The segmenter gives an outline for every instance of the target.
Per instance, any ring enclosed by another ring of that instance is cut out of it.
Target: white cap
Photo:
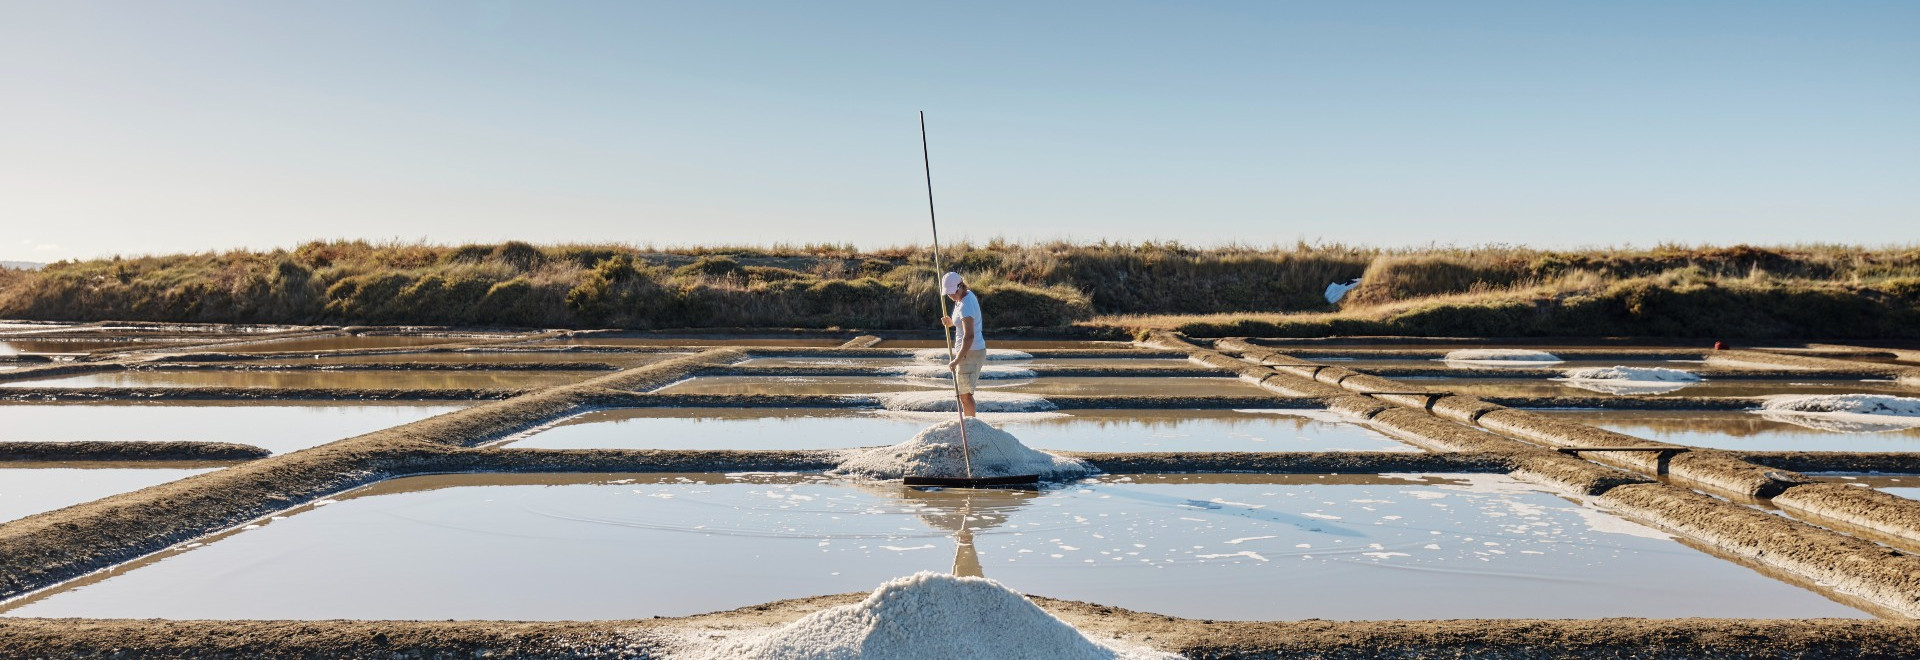
[[[956,272],[947,272],[942,276],[941,283],[941,289],[943,294],[950,295],[958,291],[963,281],[961,276]]]

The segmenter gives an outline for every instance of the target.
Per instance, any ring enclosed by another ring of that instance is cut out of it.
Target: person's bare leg
[[[959,400],[962,413],[965,417],[976,417],[975,404],[975,396],[971,393],[958,395]]]

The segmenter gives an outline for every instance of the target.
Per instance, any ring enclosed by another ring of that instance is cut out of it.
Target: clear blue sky
[[[33,260],[295,244],[313,238],[691,243],[850,242],[866,247],[926,241],[916,110],[928,110],[939,204],[947,237],[1271,243],[1300,239],[1388,245],[1514,243],[1562,247],[1673,242],[1920,242],[1920,2],[1087,2],[1083,3],[543,2],[0,1],[0,259]]]

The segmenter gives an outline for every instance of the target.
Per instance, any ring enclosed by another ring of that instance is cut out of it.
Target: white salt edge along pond
[[[879,479],[896,479],[908,476],[943,477],[994,477],[1038,474],[1044,480],[1063,480],[1079,478],[1095,471],[1084,461],[1060,457],[1028,448],[1012,435],[977,419],[967,419],[965,423],[969,452],[961,451],[961,420],[953,419],[934,424],[904,442],[889,446],[849,451],[832,474],[864,476]],[[971,460],[971,476],[967,471],[967,460]]]
[[[877,660],[936,658],[947,660],[1173,660],[1181,656],[1144,649],[1118,647],[1096,642],[1018,593],[990,579],[922,572],[886,582],[861,602],[819,611],[778,629],[748,639],[727,641],[688,655],[699,659],[790,660],[820,660],[858,658]]]
[[[1697,374],[1683,370],[1658,367],[1642,367],[1614,366],[1568,369],[1562,378],[1553,379],[1572,387],[1616,395],[1651,394],[1662,394],[1677,391],[1702,380]]]
[[[930,390],[895,392],[876,395],[883,409],[896,411],[927,412],[956,412],[958,404],[952,390]],[[1043,397],[1031,394],[1005,392],[977,391],[975,397],[977,412],[1011,413],[1016,412],[1045,412],[1057,410],[1057,406]]]
[[[942,365],[917,365],[904,367],[890,367],[879,369],[877,373],[903,376],[911,378],[952,380],[953,372]],[[1004,366],[986,366],[980,371],[979,378],[993,380],[1020,379],[1031,379],[1037,376],[1036,372],[1028,368]]]
[[[915,351],[914,358],[917,362],[945,364],[951,359],[952,353],[947,348],[935,348],[933,349],[923,349]],[[1021,361],[1033,359],[1033,355],[1023,351],[1007,349],[996,349],[988,348],[985,359],[989,361]]]
[[[1869,433],[1920,427],[1920,398],[1873,394],[1844,394],[1840,395],[1785,395],[1770,397],[1754,412],[1768,419],[1824,430],[1857,433]]]
[[[1490,363],[1499,364],[1519,362],[1524,363],[1556,363],[1564,361],[1554,354],[1542,351],[1525,349],[1461,349],[1448,352],[1442,359],[1446,362],[1477,363]]]

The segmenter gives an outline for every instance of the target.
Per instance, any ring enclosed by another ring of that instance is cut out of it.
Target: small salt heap
[[[1571,387],[1617,395],[1660,394],[1673,392],[1702,381],[1698,375],[1684,370],[1655,367],[1636,367],[1616,366],[1572,369],[1566,371],[1564,378],[1556,379]]]
[[[1791,395],[1771,397],[1756,412],[1769,419],[1823,430],[1857,433],[1893,431],[1920,427],[1920,398],[1865,394],[1840,395]]]
[[[879,479],[898,479],[907,476],[956,478],[969,476],[966,469],[970,458],[973,478],[997,477],[1038,474],[1044,480],[1060,480],[1077,478],[1093,472],[1093,468],[1083,461],[1055,456],[1028,448],[1012,435],[977,419],[966,419],[967,453],[961,450],[960,419],[947,420],[926,428],[909,440],[896,445],[851,451],[831,473],[864,476]]]
[[[1464,366],[1531,366],[1536,364],[1555,363],[1564,361],[1554,354],[1542,351],[1521,349],[1462,349],[1448,352],[1442,359],[1448,363],[1460,363]]]
[[[820,611],[758,637],[725,643],[696,655],[703,659],[780,660],[904,660],[926,658],[948,660],[1174,660],[1180,656],[1144,649],[1121,648],[1095,642],[1067,623],[1050,614],[1025,597],[989,579],[924,572],[886,582],[861,602]]]

